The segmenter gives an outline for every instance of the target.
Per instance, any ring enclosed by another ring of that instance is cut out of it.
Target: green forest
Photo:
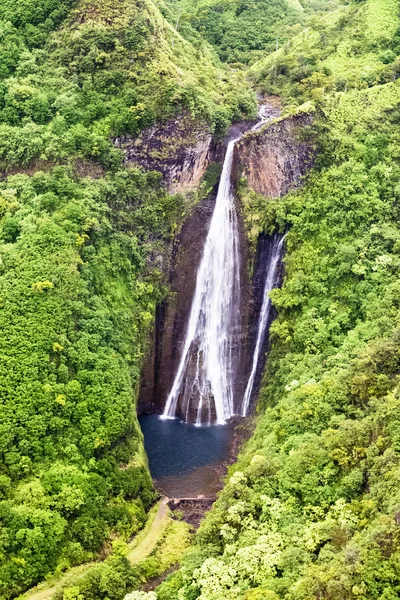
[[[67,582],[45,598],[60,600],[124,600],[185,600],[395,600],[400,597],[400,60],[400,2],[396,0],[0,0],[0,600],[28,599],[33,586],[72,573]],[[148,525],[158,495],[152,483],[136,413],[140,377],[157,306],[170,292],[155,256],[172,243],[194,203],[212,187],[205,178],[197,195],[169,194],[160,173],[127,163],[118,139],[137,139],[141,132],[184,114],[220,141],[232,123],[256,117],[258,93],[280,97],[284,117],[307,112],[314,120],[301,134],[315,148],[316,162],[299,189],[275,200],[255,193],[242,178],[237,189],[249,237],[287,231],[283,287],[270,293],[277,315],[270,329],[270,350],[258,400],[255,430],[229,471],[218,499],[193,537],[183,522],[174,520],[150,558],[135,565],[127,559],[128,543]],[[140,591],[142,584],[166,572],[166,576],[153,591]]]

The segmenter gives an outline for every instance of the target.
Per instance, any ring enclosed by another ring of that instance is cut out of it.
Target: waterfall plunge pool
[[[268,247],[270,251],[263,266],[262,297],[251,370],[244,396],[235,398],[240,382],[240,349],[237,343],[237,333],[243,326],[241,315],[241,285],[240,234],[232,182],[232,170],[235,144],[243,134],[241,130],[239,136],[234,135],[228,142],[216,200],[204,246],[203,255],[198,267],[194,294],[187,322],[186,335],[172,385],[164,406],[163,421],[156,415],[140,417],[151,474],[158,488],[172,498],[194,498],[198,496],[213,496],[222,486],[222,477],[230,460],[237,455],[237,428],[231,419],[239,413],[245,419],[251,412],[251,401],[262,357],[270,321],[271,305],[268,294],[278,282],[283,242],[282,236],[275,235]],[[260,106],[259,121],[251,128],[255,130],[274,116],[267,104]],[[183,416],[197,425],[216,423],[221,425],[196,426],[176,419],[167,419],[176,415]]]
[[[145,448],[149,461],[150,471],[156,485],[170,497],[179,498],[193,498],[199,495],[210,496],[215,495],[222,487],[221,478],[225,471],[225,467],[230,457],[235,426],[233,422],[222,426],[205,426],[199,427],[176,419],[172,420],[161,420],[158,415],[139,416],[139,421],[144,437]]]

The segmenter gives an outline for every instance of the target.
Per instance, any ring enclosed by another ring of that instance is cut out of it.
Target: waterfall
[[[168,396],[162,419],[174,419],[178,413],[187,421],[193,421],[198,425],[215,422],[222,425],[237,413],[234,401],[235,395],[235,380],[237,376],[239,355],[235,342],[240,331],[241,320],[240,315],[241,298],[240,283],[240,260],[238,244],[239,234],[234,195],[231,180],[234,149],[239,137],[228,144],[216,201],[201,261],[197,274],[195,292],[192,304],[182,353],[171,391]],[[243,414],[247,414],[257,368],[258,360],[267,325],[269,310],[269,299],[264,298],[262,311],[266,316],[261,315],[253,366],[241,408]],[[274,113],[268,105],[260,105],[259,122],[251,129],[256,130],[273,117]],[[279,257],[267,274],[266,295],[274,283]]]
[[[188,420],[192,420],[194,415],[196,424],[201,426],[202,422],[223,424],[234,415],[234,382],[237,363],[233,352],[234,338],[240,328],[240,261],[238,244],[239,236],[238,225],[231,179],[234,148],[236,140],[229,142],[224,163],[215,206],[205,244],[203,256],[198,270],[194,297],[191,308],[185,341],[180,361],[173,385],[168,397],[164,413],[161,418],[174,418],[179,404],[181,414]]]
[[[242,416],[246,416],[248,413],[256,376],[268,326],[272,304],[269,295],[270,291],[277,285],[279,276],[279,267],[281,262],[282,256],[283,245],[286,235],[282,236],[275,234],[272,239],[270,255],[270,259],[266,263],[263,296],[263,300],[259,320],[255,347],[253,355],[252,366],[242,403]]]

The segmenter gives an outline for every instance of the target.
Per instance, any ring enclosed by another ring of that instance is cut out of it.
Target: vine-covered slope
[[[157,599],[245,600],[393,600],[400,595],[399,466],[399,267],[399,130],[400,86],[397,78],[400,13],[398,2],[370,0],[340,6],[336,12],[315,17],[308,27],[277,53],[252,66],[251,73],[266,92],[281,93],[289,109],[311,98],[316,103],[314,125],[302,133],[319,151],[317,162],[301,190],[276,201],[257,195],[241,181],[241,192],[249,226],[265,232],[288,229],[284,286],[271,294],[279,315],[271,329],[271,346],[261,392],[257,430],[228,476],[225,489],[198,532],[196,545],[186,558],[179,572],[170,577],[157,591]]]
[[[246,64],[251,63],[271,52],[291,38],[315,11],[326,11],[340,4],[342,0],[259,0],[255,1],[239,0],[201,0],[197,2],[190,0],[167,1],[170,20],[181,33],[190,40],[206,39],[217,51],[222,60],[231,63],[237,68],[242,68]]]
[[[44,39],[33,24],[39,21],[42,29],[51,18],[45,20],[41,3],[36,3],[20,0],[22,14],[26,3],[30,10],[26,16],[28,23],[23,25],[13,13],[13,2],[7,3],[8,13],[4,8],[3,35],[4,53],[6,58],[0,91],[0,166],[4,170],[31,164],[34,160],[58,162],[77,159],[94,161],[104,167],[116,166],[120,157],[109,142],[111,138],[129,134],[133,135],[156,120],[163,120],[186,108],[200,120],[206,120],[213,129],[223,128],[231,119],[240,118],[243,112],[254,110],[254,101],[240,76],[228,76],[210,47],[195,48],[175,31],[150,0],[127,1],[103,0],[95,4],[87,0],[81,0],[71,12],[61,28]]]
[[[101,555],[106,558],[117,535],[125,541],[144,524],[147,509],[155,498],[135,414],[135,399],[146,337],[161,293],[161,279],[148,257],[169,240],[184,211],[183,198],[169,196],[161,185],[159,174],[124,168],[122,152],[114,146],[113,139],[121,135],[135,136],[145,126],[186,111],[212,131],[220,131],[233,119],[255,111],[255,99],[240,75],[229,76],[211,47],[195,48],[175,31],[150,0],[122,1],[5,0],[0,7],[0,302],[0,523],[0,598],[12,598],[51,574]],[[122,554],[117,552],[105,566],[110,584],[96,570],[93,586],[95,597],[123,597],[125,587],[136,582]]]

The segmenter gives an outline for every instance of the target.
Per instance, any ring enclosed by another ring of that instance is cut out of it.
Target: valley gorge
[[[191,303],[196,287],[196,279],[218,190],[216,185],[214,190],[194,208],[186,220],[169,253],[169,260],[163,260],[168,266],[167,278],[171,289],[170,297],[157,307],[155,328],[149,354],[146,359],[139,399],[139,414],[162,414],[174,382],[174,377],[178,370],[189,319]],[[311,144],[297,141],[295,134],[311,123],[311,114],[292,119],[288,118],[265,128],[260,123],[262,130],[251,132],[236,141],[233,150],[234,160],[231,178],[233,185],[247,168],[265,174],[266,165],[273,165],[273,172],[269,173],[262,189],[265,196],[275,199],[300,185],[302,178],[312,166],[314,151]],[[240,304],[241,325],[237,326],[236,352],[241,351],[240,359],[235,370],[237,383],[236,402],[231,415],[242,413],[242,401],[251,369],[261,306],[264,295],[264,284],[263,275],[270,261],[269,249],[273,242],[272,238],[260,236],[253,258],[247,238],[240,204],[236,196],[235,202],[238,221],[237,227],[239,270],[238,274],[240,293],[237,300]],[[272,102],[267,100],[261,106],[267,115],[266,120],[279,117],[279,109],[273,97]],[[225,143],[242,132],[243,128],[235,124]],[[171,178],[168,168],[169,159],[161,166],[167,185]],[[223,144],[215,146],[213,157],[224,157]],[[264,341],[260,350],[262,364],[267,347]],[[253,276],[249,276],[250,260],[253,264]],[[196,423],[196,411],[188,419]],[[173,166],[173,172],[179,171],[181,167]],[[189,159],[182,158],[183,164]],[[204,163],[204,173],[208,166]],[[258,371],[258,376],[262,371],[262,366]]]
[[[302,130],[312,125],[312,113],[280,120],[279,98],[262,98],[257,122],[234,124],[223,142],[210,144],[206,152],[204,146],[200,152],[210,160],[203,162],[203,172],[215,159],[223,162],[220,181],[209,194],[191,210],[173,244],[158,262],[168,266],[166,274],[170,291],[167,298],[156,308],[156,322],[142,375],[138,401],[138,410],[151,470],[157,489],[177,500],[213,498],[221,488],[226,467],[234,461],[240,446],[250,434],[251,424],[243,425],[240,420],[255,413],[257,396],[269,347],[269,328],[275,315],[269,296],[270,291],[281,284],[283,276],[284,234],[259,235],[256,245],[251,249],[244,221],[243,211],[237,191],[238,181],[247,170],[267,175],[263,183],[265,196],[278,199],[290,190],[298,188],[313,163],[316,150],[311,141],[302,140]],[[159,164],[166,185],[170,187],[171,173],[184,172],[190,190],[189,170],[184,169],[191,162],[195,175],[199,164],[193,157],[193,146],[188,146],[188,156],[180,155],[180,162],[169,157]],[[179,419],[189,424],[229,426],[225,432],[196,434],[200,442],[194,443],[195,433],[191,427],[162,424],[151,414],[163,419]],[[158,156],[165,155],[158,133],[153,129],[148,137],[155,140]],[[202,450],[199,444],[202,439],[208,450]],[[180,129],[180,134],[184,139],[189,137]],[[179,179],[174,179],[174,185],[180,185]]]
[[[0,461],[0,600],[396,600],[400,595],[399,473],[400,211],[400,0],[75,0],[1,0],[0,5]]]

